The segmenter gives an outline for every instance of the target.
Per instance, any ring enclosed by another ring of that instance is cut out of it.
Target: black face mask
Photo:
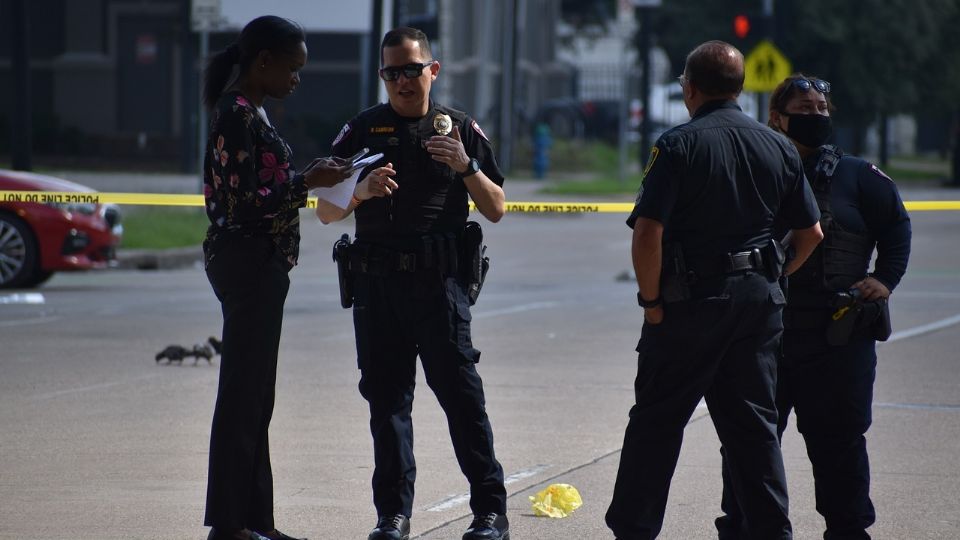
[[[817,148],[826,143],[832,133],[832,124],[831,117],[819,114],[793,114],[781,113],[789,118],[789,123],[786,135],[793,140],[809,148]]]

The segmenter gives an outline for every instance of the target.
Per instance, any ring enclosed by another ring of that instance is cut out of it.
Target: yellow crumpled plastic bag
[[[571,485],[567,484],[551,484],[545,489],[539,492],[534,496],[530,496],[529,499],[532,503],[532,509],[535,515],[542,517],[562,518],[567,516],[582,505],[582,499],[577,489]]]

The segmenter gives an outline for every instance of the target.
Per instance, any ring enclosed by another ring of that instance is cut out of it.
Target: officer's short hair
[[[742,53],[735,47],[723,41],[714,40],[703,43],[688,54],[684,71],[685,78],[692,83],[701,91],[708,96],[738,96],[742,90],[744,79],[744,63]]]
[[[384,37],[381,44],[381,66],[383,62],[383,52],[384,48],[398,46],[402,44],[404,40],[407,40],[419,42],[421,50],[426,54],[425,60],[432,60],[433,58],[429,41],[425,33],[420,29],[409,27],[398,27],[387,32]]]

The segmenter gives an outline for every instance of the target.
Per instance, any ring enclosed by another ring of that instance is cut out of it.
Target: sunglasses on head
[[[384,67],[379,70],[380,77],[385,81],[395,81],[399,78],[401,74],[408,79],[412,79],[420,77],[423,73],[423,69],[433,65],[436,61],[430,61],[423,63],[410,63],[402,66]]]
[[[812,88],[823,94],[831,93],[831,86],[829,82],[820,79],[812,78],[799,78],[791,81],[790,85],[796,87],[804,92],[808,91]]]

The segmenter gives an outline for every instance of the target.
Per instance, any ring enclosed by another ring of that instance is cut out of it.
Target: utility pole
[[[771,43],[775,43],[775,29],[773,15],[773,0],[763,0],[763,31],[765,36]],[[766,92],[757,92],[757,117],[759,122],[766,124],[768,119],[767,102],[768,97]]]
[[[518,21],[518,3],[524,0],[505,0],[502,14],[503,42],[501,62],[500,106],[497,138],[500,147],[499,162],[504,171],[509,173],[512,168],[514,102],[516,66],[516,41]]]
[[[12,156],[12,169],[28,171],[32,169],[31,157],[32,145],[32,126],[30,93],[29,28],[29,21],[26,0],[12,0],[12,47],[11,52],[13,84],[14,88],[12,107],[12,132],[11,142]]]
[[[890,118],[886,111],[880,112],[879,121],[879,159],[881,167],[886,168],[889,162],[889,126]]]
[[[222,25],[221,0],[191,0],[191,29],[199,34],[198,45],[198,55],[199,61],[197,81],[197,95],[201,97],[197,101],[197,138],[196,142],[197,150],[197,159],[196,168],[199,172],[199,191],[203,192],[203,175],[204,159],[208,134],[208,118],[207,111],[202,99],[203,91],[203,74],[210,51],[209,38],[211,30],[218,28]]]
[[[642,115],[639,152],[641,168],[645,168],[651,146],[650,91],[650,67],[649,56],[651,37],[651,28],[650,15],[652,10],[661,5],[661,0],[632,0],[633,5],[639,9],[640,15],[640,31],[638,43],[639,53],[638,59],[641,63],[641,89]]]
[[[384,33],[383,26],[383,20],[384,0],[373,0],[371,20],[371,26],[367,49],[368,61],[368,73],[376,73],[380,65],[380,45],[381,39]],[[364,108],[372,106],[379,102],[379,87],[378,80],[371,76],[367,79],[369,82],[366,89]]]
[[[641,169],[645,168],[652,144],[650,140],[651,131],[650,106],[650,50],[650,7],[641,7],[640,50],[639,58],[642,66],[641,77],[641,92],[642,110],[640,144],[640,159]]]

